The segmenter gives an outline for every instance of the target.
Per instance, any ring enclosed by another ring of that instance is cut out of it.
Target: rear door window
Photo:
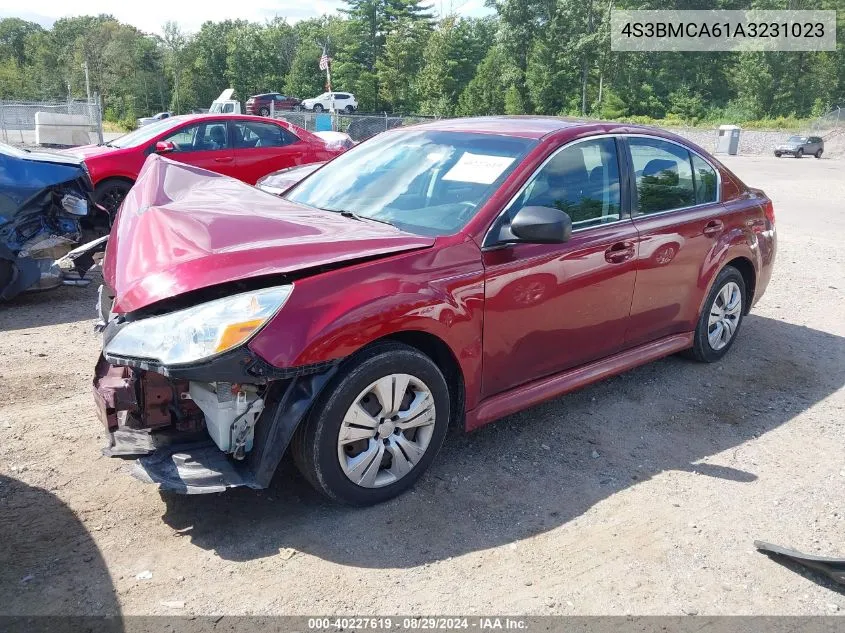
[[[691,164],[690,152],[680,145],[659,139],[636,137],[628,138],[637,191],[637,210],[639,214],[651,214],[689,207],[696,204],[696,191]],[[702,196],[706,196],[706,191],[702,190]]]
[[[283,147],[295,143],[300,139],[281,126],[270,123],[246,122],[236,122],[235,127],[235,139],[236,147],[242,149],[276,147]]]

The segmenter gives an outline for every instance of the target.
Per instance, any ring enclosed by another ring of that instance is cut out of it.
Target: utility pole
[[[82,67],[84,70],[85,75],[86,95],[87,100],[90,104],[91,100],[90,86],[89,77],[89,69],[87,60],[83,62]]]

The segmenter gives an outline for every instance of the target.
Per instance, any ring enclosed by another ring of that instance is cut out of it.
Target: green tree
[[[0,20],[0,60],[13,58],[19,67],[25,66],[29,61],[27,54],[26,41],[32,34],[39,33],[43,31],[40,25],[17,18],[5,18]]]
[[[501,69],[506,63],[504,51],[498,46],[493,46],[479,65],[475,75],[461,94],[458,101],[457,114],[465,116],[476,115],[497,115],[506,113],[505,95],[508,88],[505,84]]]
[[[420,53],[425,47],[431,29],[425,21],[419,20],[404,19],[397,22],[392,32],[387,35],[383,53],[376,63],[376,75],[379,88],[379,98],[384,105],[398,111],[409,113],[417,110],[417,98],[415,81],[423,62],[423,57]]]

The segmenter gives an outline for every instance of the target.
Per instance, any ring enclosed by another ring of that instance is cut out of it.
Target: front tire
[[[321,104],[315,104],[313,108],[313,110],[315,113],[319,113],[323,112],[324,108],[323,107]]]
[[[798,149],[794,156],[797,158],[802,158],[804,154],[804,153],[803,149]]]
[[[688,355],[700,362],[712,363],[721,359],[728,351],[735,341],[740,328],[747,303],[745,282],[740,272],[732,266],[726,266],[719,273],[706,300],[695,331],[693,345]]]
[[[108,226],[111,226],[122,203],[134,183],[129,181],[117,178],[111,178],[101,181],[95,188],[94,198],[95,202],[103,207],[107,210],[109,216],[108,221]]]
[[[781,152],[776,152],[778,151],[774,152],[775,157],[780,158],[782,156]]]
[[[270,112],[268,108],[261,108],[259,112],[260,116],[264,116],[265,117],[269,116]]]
[[[344,111],[348,114],[352,114],[354,111],[354,107],[351,105],[347,105],[346,107],[345,105]]]
[[[298,469],[317,491],[334,501],[357,506],[365,506],[383,502],[400,494],[412,486],[431,464],[445,437],[450,416],[449,390],[442,373],[432,360],[417,349],[398,343],[380,343],[350,358],[326,388],[293,438],[292,453]]]

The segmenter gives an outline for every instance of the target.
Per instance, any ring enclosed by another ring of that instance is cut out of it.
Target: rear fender
[[[744,225],[740,227],[734,227],[723,233],[716,242],[702,266],[699,277],[700,293],[698,314],[700,315],[719,273],[729,261],[739,258],[744,258],[750,261],[754,269],[755,279],[759,274],[761,267],[761,257],[757,235]]]

